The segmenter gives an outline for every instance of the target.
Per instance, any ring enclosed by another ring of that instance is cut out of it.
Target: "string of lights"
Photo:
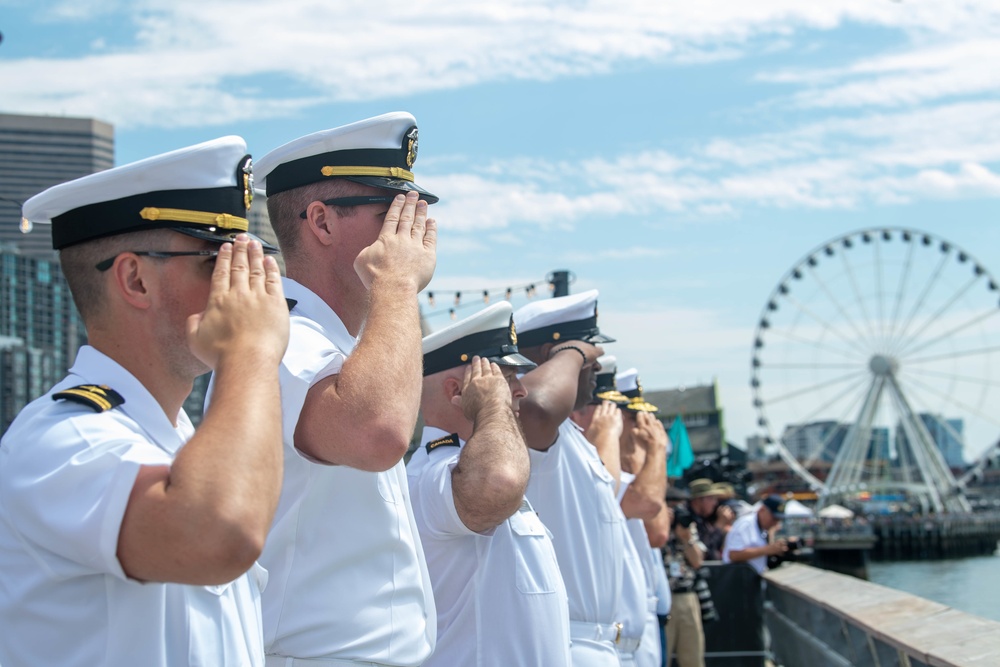
[[[459,311],[474,307],[482,308],[498,299],[510,301],[517,297],[524,297],[527,301],[536,298],[540,289],[547,289],[548,295],[555,291],[555,283],[551,274],[544,279],[528,283],[513,285],[502,288],[489,288],[450,290],[427,290],[422,295],[422,303],[433,310],[422,310],[422,314],[425,319],[446,314],[453,320],[457,319]],[[446,300],[449,305],[435,308],[440,302]]]

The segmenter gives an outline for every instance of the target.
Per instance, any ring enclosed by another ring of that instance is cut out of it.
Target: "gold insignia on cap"
[[[552,335],[553,340],[558,340],[561,338],[561,334],[558,332],[554,332]]]
[[[468,354],[463,353],[460,357],[460,360],[463,362],[467,362],[469,358]]]
[[[246,210],[250,210],[254,195],[254,180],[252,166],[252,159],[248,154],[241,163],[239,174],[242,180],[243,192],[243,197]]]
[[[513,318],[512,318],[510,322],[509,335],[511,345],[517,345],[517,336],[515,324]]]
[[[418,129],[414,127],[404,136],[407,140],[407,145],[406,164],[408,168],[412,168],[417,158],[418,150]]]

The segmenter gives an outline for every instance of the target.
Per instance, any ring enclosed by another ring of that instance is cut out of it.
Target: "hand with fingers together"
[[[232,244],[226,243],[221,246],[213,273],[210,292],[205,310],[188,318],[188,340],[192,353],[214,371],[226,355],[248,356],[260,363],[279,363],[287,347],[289,334],[289,318],[280,278],[280,271],[274,256],[265,256],[260,243],[241,233]]]
[[[585,432],[585,436],[589,442],[597,442],[599,438],[607,436],[617,442],[620,438],[623,430],[623,420],[620,408],[610,401],[604,401],[596,407],[590,424]]]
[[[453,397],[451,402],[461,407],[465,418],[469,421],[475,423],[479,417],[485,413],[500,410],[512,411],[512,400],[510,386],[498,365],[475,355],[466,368],[460,394]]]
[[[437,229],[435,219],[427,217],[427,201],[419,200],[417,192],[408,192],[405,196],[401,194],[395,197],[386,215],[380,235],[374,243],[360,252],[354,263],[354,268],[365,287],[369,289],[378,281],[390,281],[394,284],[405,283],[413,285],[418,293],[429,283],[436,265],[436,245]]]

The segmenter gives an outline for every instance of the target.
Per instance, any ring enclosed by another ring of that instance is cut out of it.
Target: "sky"
[[[1000,395],[1000,358],[990,348],[998,299],[984,284],[1000,272],[1000,66],[1000,1],[828,0],[701,0],[697,2],[505,0],[502,4],[454,1],[215,0],[0,0],[0,112],[94,117],[114,124],[118,165],[225,134],[240,134],[257,156],[304,134],[398,109],[414,113],[421,133],[416,181],[442,198],[431,210],[439,225],[438,269],[431,284],[435,306],[421,298],[431,327],[446,326],[456,290],[462,292],[458,316],[472,314],[485,289],[496,295],[512,286],[514,307],[524,304],[527,284],[547,297],[546,276],[555,269],[573,272],[571,290],[600,289],[600,326],[619,341],[606,347],[622,368],[636,367],[647,390],[717,382],[728,440],[742,446],[747,436],[782,432],[784,425],[827,416],[811,387],[830,381],[816,360],[826,340],[860,348],[861,371],[893,328],[889,315],[920,304],[921,285],[931,284],[958,303],[935,319],[936,307],[925,312],[935,337],[983,312],[974,333],[988,342],[966,348],[960,335],[945,341],[972,369],[952,365],[933,372],[914,407],[966,419],[968,459],[1000,436],[988,409]],[[843,269],[840,276],[788,278],[816,249],[865,229],[915,229],[966,253],[985,277],[958,298],[968,267],[956,259],[936,275],[934,256],[890,259],[888,248],[904,247],[896,237],[837,251],[869,269]],[[782,302],[787,336],[766,339],[764,349],[787,359],[789,335],[811,339],[811,367],[801,376],[759,373],[766,429],[750,383],[758,323],[790,279],[828,315],[814,317],[813,301]],[[871,317],[883,335],[865,338],[844,311]],[[869,387],[862,371],[853,395]],[[894,278],[877,279],[881,262]]]

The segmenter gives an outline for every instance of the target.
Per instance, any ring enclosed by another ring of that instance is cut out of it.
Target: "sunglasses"
[[[394,201],[395,196],[351,196],[322,200],[321,203],[327,206],[335,206],[348,207],[372,204],[388,204]],[[307,219],[307,211],[300,212],[300,218]]]

